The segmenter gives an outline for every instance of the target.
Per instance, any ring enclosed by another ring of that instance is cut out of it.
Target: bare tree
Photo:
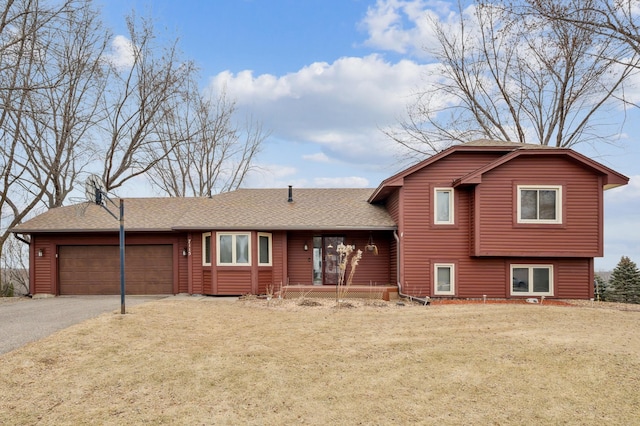
[[[610,39],[614,43],[618,43],[621,51],[627,51],[626,56],[640,55],[640,28],[638,22],[640,18],[640,1],[636,0],[528,0],[524,5],[510,6],[524,16],[532,14],[538,14],[555,21],[560,21],[566,24],[575,26],[594,33],[601,37]],[[636,107],[640,107],[637,103],[629,101],[623,94],[619,96],[626,104],[631,104]],[[619,61],[620,57],[610,57],[611,61]]]
[[[105,117],[100,100],[105,88],[107,74],[105,65],[101,58],[105,51],[109,38],[108,32],[103,29],[97,12],[89,2],[84,2],[63,14],[64,19],[48,33],[53,52],[43,61],[40,71],[47,81],[56,81],[55,85],[30,92],[28,99],[32,116],[28,131],[22,134],[24,148],[34,167],[41,171],[33,185],[46,188],[44,201],[49,208],[61,206],[74,187],[79,175],[90,161],[92,130]],[[44,179],[51,184],[46,185]]]
[[[148,172],[153,186],[169,196],[210,196],[215,193],[224,192],[236,189],[241,185],[252,166],[261,144],[266,137],[260,124],[249,119],[242,127],[236,123],[237,110],[234,102],[228,100],[225,91],[212,101],[205,98],[195,89],[180,108],[167,117],[162,130],[164,149],[154,153],[155,166]],[[168,151],[166,156],[158,155]]]
[[[606,140],[601,124],[596,119],[598,113],[612,106],[616,94],[638,63],[638,56],[628,57],[611,38],[602,36],[585,28],[546,18],[539,14],[524,17],[513,9],[481,2],[465,10],[459,5],[458,21],[451,25],[431,19],[438,45],[427,50],[440,65],[435,83],[416,94],[416,100],[408,109],[408,119],[400,124],[400,131],[386,130],[387,134],[415,155],[421,156],[439,151],[452,144],[480,138],[567,147],[580,143]],[[591,12],[584,11],[586,20]]]
[[[55,86],[59,83],[59,78],[43,74],[42,71],[46,57],[52,53],[49,33],[59,25],[65,13],[74,7],[76,1],[57,2],[53,4],[36,0],[8,1],[0,7],[0,105],[0,185],[0,254],[12,227],[19,223],[41,202],[51,177],[37,168],[29,152],[25,147],[26,136],[39,112],[30,101],[35,92]]]
[[[112,61],[111,79],[104,96],[104,104],[107,118],[101,127],[102,133],[108,141],[107,146],[99,150],[98,154],[103,160],[103,178],[107,190],[118,188],[131,179],[147,172],[153,167],[155,162],[167,155],[174,146],[182,141],[174,141],[174,145],[167,147],[159,134],[159,126],[185,98],[191,76],[194,71],[193,63],[181,59],[176,40],[166,46],[156,44],[156,36],[152,23],[144,19],[137,19],[133,13],[127,19],[129,44],[126,50],[130,62]]]

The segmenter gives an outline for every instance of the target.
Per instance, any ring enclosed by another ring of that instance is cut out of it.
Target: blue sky
[[[446,14],[456,8],[450,2],[435,0],[185,0],[102,0],[104,22],[113,29],[114,35],[125,34],[124,15],[134,8],[140,16],[153,16],[159,33],[178,37],[185,56],[195,61],[201,69],[202,89],[217,90],[224,85],[243,112],[260,120],[271,133],[258,160],[260,171],[253,174],[246,184],[251,187],[373,187],[403,167],[398,158],[399,150],[379,129],[395,125],[404,114],[411,95],[425,82],[425,75],[432,67],[422,48],[430,42],[430,33],[424,24],[424,13]],[[630,177],[631,184],[605,193],[605,258],[596,260],[596,270],[612,269],[623,254],[640,264],[640,144],[640,110],[630,110],[624,127],[620,129],[620,145],[595,151],[586,145],[577,150]],[[131,187],[129,196],[140,195]]]

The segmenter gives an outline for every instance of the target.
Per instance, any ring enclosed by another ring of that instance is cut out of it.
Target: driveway
[[[0,299],[0,354],[6,353],[29,343],[40,339],[75,324],[108,312],[120,313],[120,295],[115,296],[67,296],[51,298],[34,299],[22,298],[12,298]],[[158,300],[168,296],[127,296],[125,302],[126,308],[153,300]]]

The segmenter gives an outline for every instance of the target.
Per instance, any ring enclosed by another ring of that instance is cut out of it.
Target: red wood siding
[[[479,201],[479,211],[475,212],[479,226],[476,230],[476,256],[530,256],[594,257],[602,255],[600,218],[602,214],[601,188],[598,177],[591,172],[570,161],[561,157],[538,157],[529,156],[517,158],[486,174],[476,190]],[[563,224],[559,225],[546,225],[516,224],[517,185],[562,185]]]
[[[457,189],[454,192],[454,225],[434,225],[433,220],[433,207],[431,202],[435,187],[450,187],[453,180],[499,158],[500,153],[473,153],[459,152],[446,157],[406,177],[400,195],[401,205],[398,209],[402,218],[398,223],[402,247],[401,252],[401,279],[404,291],[411,291],[410,294],[418,296],[430,295],[432,291],[431,272],[433,258],[443,263],[451,263],[468,256],[469,251],[470,215],[470,191]]]
[[[191,253],[190,259],[192,270],[192,278],[191,276],[192,283],[191,294],[211,294],[211,267],[203,267],[202,232],[192,232]],[[209,286],[205,290],[205,282]],[[204,276],[207,271],[208,275]]]
[[[287,256],[288,282],[285,284],[296,284],[309,285],[313,284],[313,238],[314,234],[310,232],[289,232],[287,240]],[[308,250],[304,251],[303,247],[306,242]]]
[[[217,290],[215,294],[222,295],[236,295],[251,294],[252,292],[251,277],[251,268],[246,268],[226,267],[217,269]]]
[[[433,269],[435,263],[455,264],[455,296],[463,298],[505,298],[510,297],[510,264],[554,264],[554,298],[590,298],[592,258],[601,254],[601,232],[602,198],[599,178],[577,164],[560,157],[520,157],[484,174],[481,184],[455,189],[454,208],[455,223],[451,225],[434,225],[433,220],[433,192],[435,187],[448,187],[456,179],[498,158],[498,154],[455,153],[404,178],[404,186],[387,199],[387,206],[390,212],[398,212],[398,230],[401,240],[401,279],[403,292],[415,296],[434,296]],[[515,222],[516,184],[543,185],[563,185],[563,225],[542,226],[520,225]]]
[[[395,278],[391,274],[391,263],[396,261],[395,257],[392,258],[391,249],[392,232],[373,232],[359,231],[357,232],[327,232],[326,235],[344,235],[346,244],[354,244],[357,250],[362,250],[363,254],[353,278],[353,284],[366,285],[380,285],[395,284]],[[313,285],[313,253],[312,248],[314,235],[318,236],[323,234],[316,234],[305,232],[290,232],[288,240],[288,264],[289,278],[288,283],[292,285],[298,284],[305,285]],[[378,249],[378,256],[365,249],[370,235]],[[308,251],[302,250],[305,243],[310,247]]]

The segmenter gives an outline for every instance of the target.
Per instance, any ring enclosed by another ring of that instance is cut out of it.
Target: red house
[[[603,190],[628,183],[628,178],[570,149],[481,140],[449,148],[383,181],[376,189],[244,189],[207,198],[138,198],[125,200],[126,279],[127,294],[196,294],[219,295],[264,294],[270,286],[332,290],[337,282],[336,247],[342,242],[364,251],[352,283],[359,285],[395,289],[401,294],[418,297],[501,298],[534,297],[587,299],[593,296],[593,258],[603,256]],[[30,290],[33,295],[97,294],[119,294],[119,223],[103,207],[95,205],[55,208],[14,228],[13,232],[30,244]]]

